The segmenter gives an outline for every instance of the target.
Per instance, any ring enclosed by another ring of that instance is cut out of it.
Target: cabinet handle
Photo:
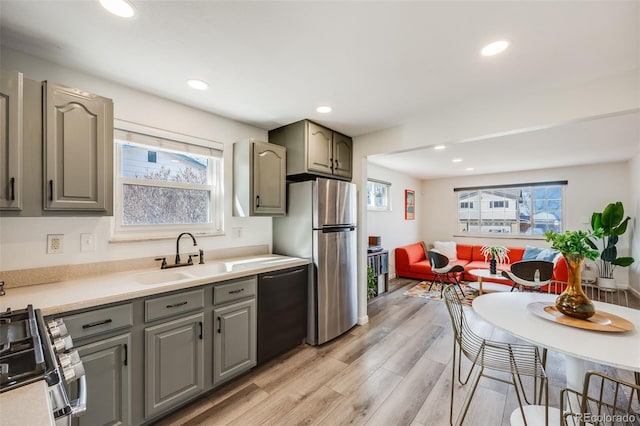
[[[81,327],[84,329],[87,329],[98,326],[108,324],[112,322],[112,319],[105,319],[107,320],[98,321],[93,323],[85,324]]]
[[[15,179],[16,178],[12,177],[10,179],[10,200],[13,201],[15,200]]]
[[[49,180],[49,200],[52,201],[53,201],[53,180]]]
[[[217,333],[221,334],[221,317],[219,316],[218,315],[217,320],[218,324]]]
[[[166,308],[173,308],[185,305],[189,302],[187,301],[183,301],[174,304],[166,305]]]
[[[124,366],[127,366],[128,364],[128,344],[125,343],[124,346]]]
[[[241,288],[241,289],[230,291],[229,290],[228,294],[236,294],[240,293],[244,291],[244,288]]]
[[[339,163],[337,159],[335,161],[335,169],[337,170],[339,166]]]
[[[258,194],[256,197],[256,207],[260,207],[260,197]]]
[[[202,340],[203,340],[203,322],[200,321],[199,324],[199,339]]]
[[[333,158],[330,158],[330,168],[333,172],[334,168],[334,164],[333,166],[334,160]]]

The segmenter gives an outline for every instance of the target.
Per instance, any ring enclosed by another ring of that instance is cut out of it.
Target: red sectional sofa
[[[395,265],[397,277],[411,278],[431,281],[434,277],[422,243],[417,243],[395,249]],[[471,281],[477,281],[476,277],[467,272],[473,269],[489,269],[489,265],[481,251],[482,246],[476,245],[456,244],[457,259],[449,262],[453,264],[463,265],[465,271],[459,279]],[[554,268],[553,281],[566,283],[568,278],[568,269],[564,257],[560,256]],[[511,263],[522,260],[525,251],[524,247],[509,247],[508,257]],[[496,265],[498,270],[510,270],[510,263]],[[563,290],[564,286],[553,286],[554,293]],[[485,277],[482,281],[501,282]],[[548,289],[543,287],[542,292]]]

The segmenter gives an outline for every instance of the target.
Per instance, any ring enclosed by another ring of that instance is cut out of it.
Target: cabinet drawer
[[[255,295],[256,293],[256,278],[252,276],[252,278],[224,284],[218,284],[213,287],[213,299],[214,305],[216,305],[232,301]]]
[[[145,322],[148,322],[194,310],[201,309],[204,307],[204,289],[200,290],[185,292],[148,300],[145,301]]]
[[[73,339],[80,339],[122,328],[133,326],[132,304],[125,304],[69,316],[62,317],[69,333]]]

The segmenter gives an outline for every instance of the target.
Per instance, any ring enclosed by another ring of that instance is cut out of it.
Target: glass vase
[[[595,307],[585,294],[582,288],[581,281],[581,273],[584,262],[584,256],[577,254],[568,254],[563,254],[566,260],[568,268],[568,283],[566,288],[563,293],[559,295],[555,302],[556,308],[563,314],[574,318],[583,319],[587,319],[595,314]]]

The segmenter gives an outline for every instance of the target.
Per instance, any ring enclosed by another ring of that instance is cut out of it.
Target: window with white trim
[[[391,187],[391,183],[372,179],[367,180],[367,209],[377,211],[391,211],[391,201],[390,195]]]
[[[495,235],[506,234],[518,236],[541,236],[548,230],[563,232],[564,198],[564,191],[567,181],[559,181],[484,187],[460,188],[453,189],[457,193],[458,219],[458,232],[462,233]]]
[[[115,226],[113,238],[126,240],[174,237],[177,232],[191,232],[197,235],[214,235],[223,233],[222,160],[222,144],[215,142],[123,122],[122,129],[116,128],[114,132],[116,153],[115,182]]]

